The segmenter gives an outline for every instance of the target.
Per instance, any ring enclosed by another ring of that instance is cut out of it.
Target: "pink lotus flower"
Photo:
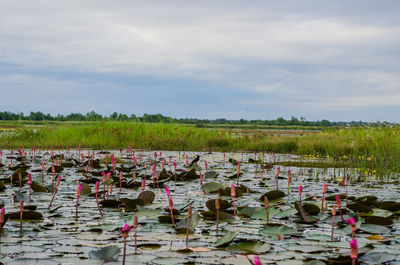
[[[127,237],[129,232],[134,228],[132,226],[131,228],[128,224],[124,224],[126,225],[121,229],[121,232],[123,235],[124,238],[126,234],[126,238]]]
[[[257,256],[255,256],[254,259],[254,265],[262,265],[262,264]]]
[[[165,187],[165,188],[167,196],[168,196],[169,199],[170,196],[170,191],[168,186]]]

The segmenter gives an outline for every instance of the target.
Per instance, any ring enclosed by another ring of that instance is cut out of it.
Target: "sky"
[[[65,1],[43,0],[32,1],[12,0],[0,0],[0,111],[24,112],[39,111],[52,114],[86,113],[93,110],[107,116],[114,112],[139,115],[159,113],[176,118],[225,119],[267,119],[303,117],[308,120],[353,121],[381,121],[400,122],[400,0],[339,0],[331,1],[309,0],[242,0],[163,1],[107,0],[71,0]]]

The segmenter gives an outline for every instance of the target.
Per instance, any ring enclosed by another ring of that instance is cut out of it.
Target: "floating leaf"
[[[360,257],[359,260],[370,264],[382,264],[386,263],[390,261],[396,260],[397,256],[398,255],[393,255],[381,252],[377,253],[367,253],[367,254]]]
[[[173,257],[159,257],[161,258],[156,258],[151,261],[152,264],[168,265],[183,264],[187,262],[187,260],[183,258]]]
[[[91,251],[89,253],[89,257],[93,259],[100,259],[106,261],[117,261],[119,255],[121,251],[119,247],[113,245],[111,246],[107,246],[100,249],[101,250]]]
[[[377,216],[369,216],[364,219],[365,223],[370,224],[382,225],[386,226],[394,224],[393,223],[393,221],[391,219],[383,217]]]
[[[216,241],[214,245],[217,247],[223,246],[226,245],[232,241],[239,233],[239,231],[235,231],[237,232],[228,232],[221,238]]]
[[[388,234],[390,231],[390,229],[384,226],[373,224],[362,224],[359,229],[365,232],[372,234]]]
[[[295,203],[296,209],[299,213],[301,216],[304,222],[305,221],[307,223],[314,223],[318,221],[317,219],[309,216],[307,214],[303,208],[300,202],[296,201],[298,202]]]
[[[3,181],[0,180],[0,191],[4,191],[6,188],[6,187]]]
[[[218,199],[220,207],[220,211],[225,211],[223,210],[227,209],[231,207],[231,205],[228,201],[220,199]],[[211,211],[216,212],[215,203],[215,199],[211,199],[206,202],[206,207]]]
[[[269,200],[275,200],[280,199],[286,196],[286,195],[283,191],[277,190],[272,190],[274,191],[270,191],[262,195],[260,198],[261,201],[264,202],[264,197],[267,196]]]
[[[271,248],[270,244],[266,243],[264,244],[260,242],[256,241],[245,241],[247,242],[242,242],[232,245],[229,246],[225,249],[228,250],[233,251],[239,253],[244,253],[261,254],[267,252]]]
[[[279,219],[283,219],[291,216],[297,213],[297,210],[294,208],[290,208],[288,209],[287,209],[278,213],[274,216],[274,218]]]
[[[141,192],[138,196],[137,199],[140,199],[144,201],[146,205],[147,204],[151,203],[153,202],[155,197],[155,193],[151,191],[143,191],[145,192]]]
[[[267,221],[267,216],[266,209],[260,207],[261,209],[255,212],[250,216],[252,219],[256,219],[263,220]],[[280,212],[278,209],[271,207],[269,209],[269,218],[271,218],[275,216],[276,214]]]
[[[222,189],[224,188],[222,184],[215,182],[210,182],[208,183],[207,183],[202,186],[203,190],[207,193],[217,192],[217,191]]]
[[[120,201],[116,200],[106,199],[107,200],[103,200],[99,202],[99,204],[105,207],[115,208],[119,206],[120,205]]]
[[[214,178],[218,176],[220,174],[215,171],[208,171],[207,176],[206,177],[210,178]]]
[[[22,218],[24,220],[39,220],[43,219],[43,215],[40,213],[36,211],[23,211]],[[7,218],[12,219],[20,219],[20,212],[13,212],[8,214],[9,217]]]
[[[91,194],[91,187],[86,183],[82,183],[84,182],[80,183],[82,188],[81,190],[81,194],[85,194],[87,195]]]
[[[268,224],[267,227],[264,228],[259,231],[260,234],[264,236],[277,237],[278,234],[282,235],[287,235],[293,233],[295,230],[287,226],[278,224],[279,225],[273,224]]]
[[[189,225],[189,231],[193,231],[198,224],[201,219],[199,214],[196,212],[194,212],[191,217]],[[176,226],[176,230],[180,233],[186,233],[187,228],[187,224],[188,218],[184,218],[183,220],[179,221]]]
[[[37,183],[33,182],[31,186],[32,190],[35,192],[50,192],[47,188]]]

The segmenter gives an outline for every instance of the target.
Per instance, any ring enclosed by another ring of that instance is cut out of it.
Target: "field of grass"
[[[100,149],[112,148],[116,149],[124,148],[130,145],[136,148],[148,148],[160,150],[201,151],[204,147],[209,151],[222,151],[226,152],[237,151],[248,151],[302,154],[306,155],[313,154],[320,157],[327,157],[335,163],[341,164],[344,160],[351,165],[356,165],[364,173],[374,170],[378,174],[396,173],[400,171],[400,129],[396,127],[367,127],[336,128],[310,134],[288,135],[272,135],[262,130],[246,134],[245,128],[240,135],[230,129],[214,128],[216,129],[198,128],[189,125],[167,124],[155,124],[124,122],[74,122],[10,123],[0,123],[0,148],[17,148],[23,145],[27,147],[50,148],[51,146],[63,148],[74,148],[80,143],[82,147]]]

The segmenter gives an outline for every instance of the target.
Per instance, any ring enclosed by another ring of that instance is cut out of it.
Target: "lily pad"
[[[6,187],[3,181],[0,180],[0,191],[4,191],[6,188]]]
[[[384,226],[373,224],[362,224],[359,229],[365,232],[372,234],[388,234],[390,231],[390,229]]]
[[[113,245],[111,246],[107,246],[95,251],[90,251],[89,253],[89,257],[93,259],[100,259],[104,261],[117,261],[119,255],[121,251],[119,247]]]
[[[218,199],[220,207],[220,211],[225,211],[223,210],[227,209],[231,207],[231,205],[228,201],[220,199]],[[215,199],[211,199],[206,202],[206,207],[211,211],[216,212],[215,203]]]
[[[43,215],[40,213],[36,211],[23,211],[22,218],[24,220],[39,220],[43,219]],[[20,219],[20,212],[13,212],[8,214],[10,220],[11,219]]]
[[[144,201],[146,205],[147,204],[151,203],[153,202],[155,197],[155,193],[151,191],[143,191],[145,192],[141,192],[138,196],[137,199],[140,199]]]
[[[228,232],[221,238],[216,241],[214,245],[217,247],[223,246],[229,244],[239,233],[239,231],[235,231],[237,232]]]
[[[292,234],[295,230],[287,226],[278,224],[270,224],[266,227],[264,228],[259,231],[260,234],[264,236],[266,236],[277,237],[278,235],[279,234],[283,236],[284,235]]]
[[[31,185],[32,190],[35,192],[50,192],[47,188],[37,183],[33,182]]]
[[[189,231],[193,231],[198,224],[201,219],[199,214],[196,212],[194,212],[191,217],[189,224]],[[178,233],[186,233],[187,228],[187,224],[188,218],[184,218],[184,219],[178,222],[176,226],[176,231],[177,229]]]
[[[270,244],[266,243],[264,244],[258,241],[244,241],[246,242],[242,242],[228,246],[226,249],[227,250],[239,253],[258,254],[266,253],[267,251],[271,249],[271,248]]]
[[[277,190],[272,190],[274,191],[270,191],[262,195],[260,198],[261,201],[264,202],[264,197],[267,196],[269,200],[275,200],[280,199],[286,196],[286,195],[283,191]]]
[[[225,187],[221,184],[216,182],[211,182],[204,184],[202,187],[204,191],[204,192],[208,193],[217,192],[217,191],[222,189]]]

